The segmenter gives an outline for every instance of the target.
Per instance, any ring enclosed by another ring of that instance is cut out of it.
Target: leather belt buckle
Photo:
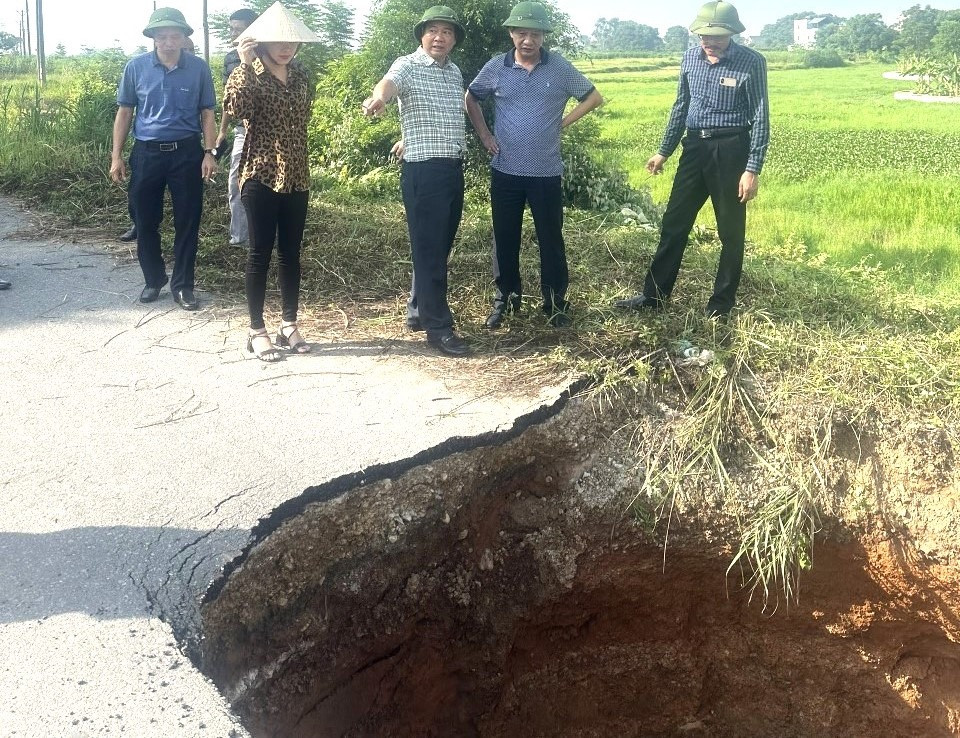
[[[173,142],[165,143],[161,142],[159,145],[159,150],[163,152],[175,151],[177,148],[177,142]]]
[[[709,129],[700,129],[698,133],[700,139],[709,139],[713,137],[713,132]]]

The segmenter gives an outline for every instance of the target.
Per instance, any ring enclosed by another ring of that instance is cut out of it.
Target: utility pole
[[[19,30],[19,39],[20,43],[19,45],[19,49],[21,56],[26,56],[26,48],[24,26],[24,18],[23,11],[17,11],[19,16],[20,21]]]
[[[36,0],[36,10],[35,21],[37,37],[37,59],[38,81],[41,87],[45,85],[46,79],[46,69],[44,45],[43,16],[43,0]]]
[[[31,57],[32,55],[30,21],[29,4],[29,0],[24,0],[25,8],[25,29],[26,55]]]
[[[209,47],[209,34],[208,11],[208,0],[203,0],[203,21],[204,43],[204,58],[208,65],[210,60]]]

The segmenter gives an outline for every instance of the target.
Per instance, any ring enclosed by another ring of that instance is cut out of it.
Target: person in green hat
[[[762,54],[733,42],[731,37],[746,30],[732,4],[720,1],[705,3],[688,29],[699,37],[700,44],[683,55],[677,96],[658,152],[645,165],[651,174],[662,174],[664,163],[680,144],[683,149],[662,224],[660,243],[647,272],[642,294],[614,303],[618,307],[640,310],[661,308],[672,293],[688,238],[700,209],[710,197],[716,217],[717,231],[722,247],[713,292],[706,305],[707,316],[725,318],[733,308],[742,270],[745,237],[746,203],[755,197],[769,141],[769,111],[766,64]]]
[[[159,230],[163,214],[164,189],[169,189],[173,206],[174,238],[174,264],[169,280],[174,300],[185,310],[197,310],[199,303],[194,293],[194,275],[203,198],[203,183],[216,172],[215,147],[217,132],[214,109],[216,101],[210,68],[203,59],[183,51],[187,37],[193,32],[180,11],[173,8],[157,8],[142,33],[154,41],[154,50],[131,59],[126,65],[117,93],[118,110],[114,121],[110,176],[118,184],[127,178],[127,169],[121,153],[133,122],[134,142],[130,155],[130,183],[128,192],[137,233],[137,252],[145,283],[139,299],[144,303],[156,301],[168,280]]]
[[[466,153],[463,79],[460,70],[450,59],[450,53],[464,38],[464,30],[452,9],[441,4],[427,9],[412,31],[420,46],[413,53],[398,58],[361,106],[365,116],[379,115],[394,98],[399,101],[403,148],[401,186],[411,244],[413,264],[413,277],[407,311],[407,328],[426,331],[428,343],[446,355],[458,357],[469,354],[469,345],[454,331],[453,317],[447,300],[448,258],[461,221],[464,197],[463,159]]]
[[[535,226],[540,254],[542,309],[553,327],[570,325],[566,295],[569,278],[562,228],[563,218],[561,131],[603,103],[603,98],[590,81],[559,53],[543,48],[545,36],[554,29],[542,3],[526,1],[515,5],[505,23],[515,48],[488,61],[469,87],[465,97],[466,109],[476,131],[491,157],[490,197],[494,235],[493,272],[496,288],[493,311],[485,323],[491,330],[500,326],[508,313],[520,310],[522,292],[519,259],[524,207],[529,204]],[[494,101],[494,134],[488,128],[479,102],[492,96]],[[570,97],[579,102],[566,116],[564,111]]]

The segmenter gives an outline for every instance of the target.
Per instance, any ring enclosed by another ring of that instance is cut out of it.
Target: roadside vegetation
[[[758,200],[750,206],[741,306],[727,325],[703,317],[719,251],[708,207],[694,235],[672,303],[660,314],[615,312],[611,301],[637,292],[657,239],[657,224],[673,175],[650,179],[642,166],[656,149],[675,93],[678,56],[578,62],[608,101],[602,112],[577,124],[566,138],[568,212],[566,230],[576,322],[571,330],[550,330],[531,302],[507,331],[489,332],[482,327],[492,295],[487,177],[481,153],[471,153],[467,207],[451,266],[451,301],[464,335],[504,369],[496,381],[537,382],[543,375],[567,372],[589,376],[598,405],[634,408],[639,416],[657,406],[662,413],[645,432],[638,420],[636,437],[644,473],[632,510],[660,536],[684,509],[685,490],[707,486],[719,491],[740,524],[728,544],[731,558],[768,606],[796,595],[798,573],[813,562],[813,538],[844,482],[830,474],[831,439],[838,428],[878,427],[907,418],[945,429],[956,442],[960,405],[960,142],[953,109],[892,101],[895,84],[881,78],[883,63],[856,63],[834,68],[811,68],[802,53],[771,55],[772,142]],[[362,121],[359,104],[392,58],[389,28],[414,25],[404,3],[387,0],[383,26],[371,29],[371,52],[345,56],[324,68],[311,131],[314,184],[304,252],[304,303],[321,333],[328,336],[402,336],[402,306],[410,268],[407,235],[398,191],[399,171],[386,155],[398,131],[395,118]],[[109,239],[126,225],[126,193],[107,178],[114,93],[124,58],[107,51],[51,65],[49,86],[38,92],[25,71],[0,58],[0,188],[61,217],[59,229],[82,228]],[[197,274],[205,288],[240,296],[245,252],[226,246],[226,172],[208,189]],[[532,224],[526,223],[523,273],[531,295],[537,293],[538,269]],[[490,18],[505,16],[503,2]]]

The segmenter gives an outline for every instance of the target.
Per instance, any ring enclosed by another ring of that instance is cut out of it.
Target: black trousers
[[[258,330],[265,328],[263,316],[267,278],[273,249],[276,243],[278,258],[278,279],[280,288],[283,320],[289,322],[297,321],[301,271],[300,255],[309,195],[308,191],[277,193],[257,180],[250,179],[244,183],[241,194],[249,228],[249,246],[245,277],[245,285],[251,329]]]
[[[535,227],[539,249],[541,286],[544,312],[565,311],[568,305],[565,298],[569,282],[568,268],[562,231],[563,221],[563,205],[561,177],[539,177],[510,175],[491,168],[490,196],[494,234],[493,273],[496,286],[495,306],[505,303],[511,292],[521,297],[522,289],[519,260],[524,207],[529,204]]]
[[[171,290],[193,289],[199,229],[202,214],[203,190],[201,167],[204,154],[198,137],[179,142],[175,150],[163,151],[154,143],[136,140],[130,155],[131,180],[128,195],[137,230],[138,257],[146,285],[159,288],[167,282],[166,266],[162,254],[159,227],[163,216],[164,190],[169,189],[172,201],[175,233],[174,244],[174,264],[170,280]]]
[[[707,140],[689,137],[682,139],[683,149],[662,225],[660,242],[645,279],[644,293],[648,298],[665,299],[672,293],[687,243],[698,213],[709,197],[712,202],[722,247],[712,295],[707,305],[708,310],[725,313],[733,307],[741,276],[744,253],[746,205],[738,199],[739,181],[745,169],[749,151],[749,132]]]
[[[410,238],[413,264],[413,276],[407,316],[418,316],[429,337],[440,336],[452,329],[453,319],[447,300],[448,258],[460,224],[464,200],[464,177],[462,160],[453,158],[435,158],[420,162],[402,162],[401,188]]]
[[[131,224],[136,225],[136,214],[135,203],[130,190],[134,178],[134,174],[132,168],[132,162],[131,160],[130,183],[128,186],[128,213]]]

